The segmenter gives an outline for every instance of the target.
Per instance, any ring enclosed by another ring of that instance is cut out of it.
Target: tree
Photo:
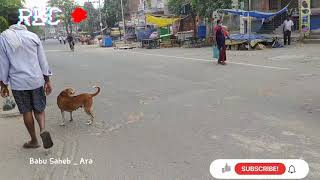
[[[177,15],[181,15],[183,12],[184,8],[186,4],[190,4],[191,5],[191,9],[189,13],[191,15],[194,25],[194,35],[196,35],[196,16],[198,16],[202,18],[211,18],[213,12],[217,10],[222,9],[231,8],[232,4],[232,0],[169,0],[168,3],[169,6],[169,10],[173,13]]]
[[[40,37],[43,37],[44,35],[44,31],[43,27],[37,26],[28,26],[27,29],[32,32],[36,34]]]
[[[0,33],[8,28],[7,16],[9,12],[14,11],[18,11],[18,9],[22,7],[22,3],[25,1],[17,0],[9,0],[11,1],[5,0],[0,0]]]
[[[220,9],[224,9],[231,8],[232,6],[232,0],[170,0],[168,1],[169,9],[172,13],[173,13],[177,15],[181,15],[183,11],[183,6],[186,4],[191,4],[192,9],[190,10],[193,12],[197,15],[204,18],[209,18],[211,17],[213,12]]]
[[[184,11],[187,6],[187,5],[191,5],[191,0],[168,0],[169,10],[173,13],[177,15],[181,15],[185,13]],[[190,12],[188,12],[192,19],[193,23],[194,36],[196,36],[196,15],[195,8],[191,6]]]
[[[183,12],[184,7],[182,6],[187,3],[189,2],[185,0],[169,0],[168,3],[169,11],[174,14],[177,15],[181,15]]]
[[[100,21],[98,17],[99,17],[99,12],[98,10],[94,8],[93,4],[89,2],[85,2],[83,8],[86,10],[87,14],[87,19],[85,21],[81,22],[80,27],[82,31],[87,31],[92,35],[96,30],[100,29]]]
[[[191,4],[193,9],[194,9],[198,16],[206,18],[211,18],[213,12],[220,9],[225,9],[232,8],[232,0],[192,0]]]
[[[114,27],[117,22],[122,21],[121,6],[120,0],[105,0],[104,2],[104,6],[102,10],[102,14],[103,22],[109,27]],[[129,5],[128,1],[130,0],[123,0],[124,14],[125,18],[128,17],[129,17]]]
[[[6,19],[2,16],[0,16],[0,33],[7,29],[8,29],[8,23]]]
[[[13,11],[17,11],[18,9],[22,7],[22,3],[25,1],[17,0],[0,0],[0,16],[6,17],[7,16],[9,12]]]
[[[50,0],[49,3],[51,6],[55,6],[60,8],[62,10],[62,14],[57,18],[60,18],[64,23],[64,25],[68,34],[72,34],[73,26],[72,17],[71,15],[73,11],[77,5],[73,0]]]

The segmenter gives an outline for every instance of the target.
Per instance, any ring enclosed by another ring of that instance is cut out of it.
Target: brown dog
[[[75,91],[73,88],[69,88],[62,91],[57,98],[57,104],[60,110],[61,110],[61,114],[63,119],[63,122],[59,125],[64,126],[65,124],[65,116],[64,112],[70,112],[70,121],[73,121],[72,112],[76,110],[81,107],[83,107],[86,113],[90,116],[90,120],[86,124],[91,125],[93,121],[94,117],[93,112],[93,106],[92,108],[93,102],[93,97],[98,95],[100,92],[100,87],[95,87],[93,88],[97,88],[97,92],[93,94],[86,93],[75,96]]]

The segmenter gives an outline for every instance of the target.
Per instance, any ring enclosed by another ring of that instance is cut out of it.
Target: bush
[[[0,16],[0,33],[6,30],[6,28],[7,30],[9,26],[7,20],[2,16]]]

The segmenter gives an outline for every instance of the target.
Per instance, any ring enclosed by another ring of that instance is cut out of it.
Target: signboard
[[[306,36],[309,35],[310,31],[310,23],[311,7],[311,0],[299,0],[300,12],[300,28],[301,32],[305,34]]]
[[[55,20],[54,21],[54,17],[56,13],[60,13],[62,12],[59,8],[55,7],[45,7],[47,8],[43,8],[23,9],[19,9],[19,16],[20,20],[19,20],[18,24],[22,24],[22,23],[27,26],[45,26],[46,24],[49,25],[58,25],[60,21],[59,19]]]

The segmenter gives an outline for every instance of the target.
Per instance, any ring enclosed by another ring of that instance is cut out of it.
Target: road
[[[140,49],[128,50],[118,50],[84,46],[77,46],[74,53],[70,52],[67,47],[50,40],[45,43],[46,53],[54,75],[52,79],[55,92],[48,98],[47,119],[47,127],[54,139],[55,145],[51,151],[37,150],[33,151],[13,148],[19,144],[10,145],[11,153],[0,156],[8,162],[0,164],[4,176],[13,179],[17,178],[17,174],[24,179],[99,179],[139,180],[162,179],[213,179],[209,171],[210,163],[216,159],[238,158],[304,159],[310,164],[310,173],[306,179],[320,179],[320,134],[319,130],[320,104],[319,90],[320,86],[320,72],[319,45],[298,45],[288,48],[258,51],[228,51],[229,65],[220,67],[211,58],[211,48],[192,49],[182,48],[147,50]],[[94,92],[93,85],[99,85],[102,89],[101,94],[95,98],[94,111],[96,116],[93,126],[85,125],[89,117],[81,109],[74,114],[74,122],[68,122],[65,127],[60,127],[61,116],[56,104],[56,98],[60,91],[68,87],[76,88],[77,93]],[[72,165],[29,165],[29,157],[36,158],[52,158],[71,159]],[[21,145],[26,137],[26,132],[16,132],[8,137],[21,139]],[[79,164],[81,158],[92,159],[94,164]],[[22,167],[14,171],[10,168]]]

